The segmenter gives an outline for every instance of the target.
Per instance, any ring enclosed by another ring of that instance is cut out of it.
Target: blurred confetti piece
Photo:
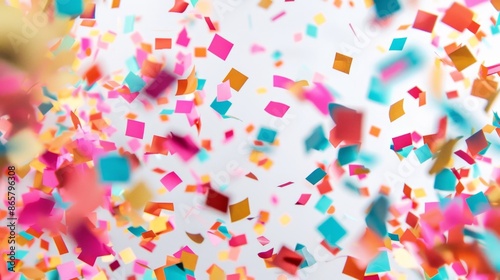
[[[463,46],[449,54],[449,56],[458,71],[462,71],[476,62],[475,58],[466,46]]]
[[[110,155],[105,156],[98,158],[97,168],[98,166],[100,180],[105,183],[120,182],[128,182],[130,178],[130,165],[128,160],[122,156],[110,154]]]
[[[330,246],[336,246],[338,241],[340,241],[347,233],[345,229],[338,223],[336,219],[335,219],[331,216],[330,216],[325,220],[318,226],[318,230],[322,235]]]
[[[292,275],[296,274],[300,266],[304,260],[304,257],[297,253],[283,246],[276,256],[273,260],[273,265],[280,268],[286,272]]]

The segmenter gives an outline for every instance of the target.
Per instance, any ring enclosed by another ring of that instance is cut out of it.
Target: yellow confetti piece
[[[127,248],[118,253],[125,264],[128,264],[132,262],[136,259],[136,257],[134,253],[131,248]]]
[[[415,189],[414,192],[415,197],[417,198],[421,198],[426,197],[426,193],[424,188],[418,188],[420,189]]]
[[[390,121],[392,122],[403,116],[405,114],[404,107],[404,99],[402,99],[391,105],[389,113]]]
[[[11,148],[7,152],[7,156],[11,164],[17,166],[26,165],[43,152],[44,148],[37,140],[37,136],[32,130],[26,129],[17,133],[10,139],[9,143],[12,143]]]
[[[151,192],[145,184],[145,183],[141,182],[132,188],[125,191],[123,195],[125,199],[126,200],[130,203],[131,207],[137,210],[139,210],[144,207],[145,204],[153,198],[153,194]]]
[[[285,214],[281,216],[279,220],[281,225],[284,226],[288,225],[290,223],[291,219],[291,217],[289,215]]]
[[[220,261],[224,261],[228,260],[229,256],[229,252],[227,251],[220,251],[218,254],[218,258]]]
[[[259,235],[263,235],[265,231],[265,226],[259,223],[257,223],[254,227],[253,229],[256,234]]]
[[[166,230],[167,228],[166,224],[167,220],[167,218],[165,217],[158,217],[151,221],[149,227],[153,232],[158,233]]]
[[[198,258],[198,256],[194,254],[184,251],[182,251],[181,258],[180,258],[183,264],[184,268],[186,268],[192,271],[195,271]]]
[[[326,19],[322,13],[320,13],[314,16],[314,21],[316,25],[321,25],[325,23],[326,21]]]
[[[262,87],[260,88],[258,88],[257,91],[258,94],[263,94],[267,93],[267,89]]]
[[[92,278],[92,280],[108,280],[104,272],[102,271],[100,271],[97,275]]]

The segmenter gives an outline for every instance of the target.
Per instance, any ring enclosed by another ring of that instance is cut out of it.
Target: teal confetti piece
[[[377,17],[381,19],[389,16],[395,13],[401,9],[401,7],[398,1],[396,0],[374,0],[374,3]]]
[[[341,166],[354,162],[358,157],[358,145],[349,145],[351,146],[346,146],[339,149],[338,154],[338,159],[339,163]]]
[[[313,171],[313,172],[309,174],[306,178],[307,181],[314,185],[317,183],[326,176],[327,173],[322,169],[320,168],[318,168]]]
[[[320,212],[324,214],[328,209],[332,203],[334,201],[325,195],[323,195],[318,201],[315,206],[316,209]]]
[[[83,0],[56,0],[56,11],[58,15],[65,16],[74,17],[78,16],[83,13],[84,9],[84,5]]]
[[[500,128],[500,118],[497,112],[493,112],[493,120],[492,125],[498,128]]]
[[[126,229],[134,235],[134,236],[139,237],[143,234],[142,233],[146,232],[146,231],[142,226],[136,227],[131,227],[133,226],[129,227]]]
[[[42,87],[43,95],[55,101],[57,101],[57,96],[50,92],[49,91],[46,87]]]
[[[308,152],[313,149],[318,151],[322,151],[326,149],[328,146],[330,142],[329,141],[326,137],[322,125],[318,125],[313,131],[309,137],[305,140],[306,150]]]
[[[212,109],[213,109],[221,115],[224,116],[232,105],[233,104],[229,101],[224,101],[218,102],[216,98],[214,98],[214,100],[210,105]]]
[[[373,259],[367,267],[365,274],[376,274],[389,271],[391,270],[390,266],[388,253],[386,251],[382,251]]]
[[[499,30],[500,32],[499,26],[492,26],[494,25],[490,26],[490,28],[492,35],[495,35],[499,33]]]
[[[308,24],[306,28],[306,33],[309,37],[316,38],[317,36],[318,29],[315,25],[309,24]]]
[[[329,216],[318,228],[318,230],[324,238],[327,243],[331,246],[336,246],[337,242],[341,240],[346,234],[347,233],[345,229],[331,216]]]
[[[136,59],[135,57],[131,57],[126,61],[126,65],[129,70],[130,71],[135,73],[139,72],[140,69]]]
[[[391,92],[387,85],[386,85],[379,79],[375,77],[372,77],[370,83],[369,91],[368,93],[368,97],[371,101],[385,105],[388,105],[390,101],[391,97]]]
[[[301,244],[297,244],[295,248],[295,250],[296,252],[304,257],[304,260],[301,265],[300,268],[305,268],[313,265],[317,262],[316,261],[312,255],[310,253],[305,246]]]
[[[198,90],[203,90],[204,87],[206,83],[206,79],[198,79],[197,91]]]
[[[262,127],[259,132],[257,138],[257,140],[259,140],[263,142],[272,143],[274,142],[277,135],[277,132],[274,130],[268,128]]]
[[[423,145],[423,146],[415,150],[414,151],[414,152],[418,159],[420,163],[423,163],[428,160],[432,157],[432,153],[428,145],[426,144]]]
[[[491,143],[487,141],[487,143],[488,143],[486,147],[478,153],[479,155],[484,156],[490,147],[491,145]]]
[[[134,29],[135,17],[134,15],[130,15],[125,18],[124,29],[124,34],[126,34],[131,33]]]
[[[397,152],[397,153],[405,158],[407,158],[410,153],[413,149],[413,146],[411,145],[409,146],[408,146],[404,148]]]
[[[208,160],[209,159],[209,155],[207,151],[203,148],[198,152],[197,157],[200,162],[204,162]]]
[[[66,210],[73,204],[69,202],[64,202],[61,196],[57,190],[56,190],[52,192],[52,195],[55,200],[56,204],[58,207],[63,209]]]
[[[195,7],[198,2],[198,0],[190,0],[193,7]]]
[[[447,191],[455,191],[456,181],[457,180],[455,176],[451,170],[447,169],[443,169],[442,171],[435,176],[434,187],[434,189],[438,190]]]
[[[173,266],[165,267],[164,270],[164,274],[166,279],[173,280],[186,280],[187,278],[185,271],[179,266],[177,265],[171,265]]]
[[[442,267],[438,269],[438,273],[430,279],[433,280],[450,280],[450,279],[446,270],[446,266],[442,266]]]
[[[399,242],[400,238],[399,240],[399,235],[391,233],[388,233],[389,238],[393,241]]]
[[[19,231],[19,235],[26,239],[27,241],[31,241],[34,237],[26,232],[25,231],[21,231],[20,233]]]
[[[159,113],[162,115],[172,115],[175,111],[176,110],[170,109],[161,109],[163,110]]]
[[[38,108],[43,115],[47,114],[53,107],[53,104],[49,102],[47,103],[43,103],[38,106]]]
[[[144,80],[140,77],[132,72],[129,72],[125,79],[125,82],[129,88],[131,92],[137,92],[141,90],[146,84]]]
[[[389,203],[388,199],[384,196],[379,196],[373,204],[368,214],[365,219],[366,225],[380,236],[384,238],[387,234],[387,230],[386,221],[389,208]]]
[[[130,178],[130,165],[127,159],[118,155],[108,155],[98,159],[98,164],[97,164],[101,181],[106,183],[117,182],[128,182]]]
[[[500,271],[500,241],[496,236],[496,235],[492,233],[487,231],[488,232],[483,233],[483,237],[484,243],[487,246],[481,246],[487,258],[489,259],[490,263],[494,270],[499,271]]]
[[[276,51],[272,54],[272,58],[275,60],[277,60],[281,59],[282,55],[282,54],[281,52],[277,50],[278,51]]]
[[[480,192],[476,194],[471,196],[466,199],[467,204],[473,215],[476,216],[485,212],[491,208],[489,201],[483,192]]]
[[[76,40],[73,37],[66,35],[62,40],[57,49],[52,52],[54,53],[52,54],[57,55],[62,52],[71,49],[71,48],[74,44]]]
[[[390,46],[389,50],[392,51],[399,51],[403,50],[405,44],[407,39],[406,37],[402,38],[394,38]]]
[[[59,280],[60,278],[59,279],[59,274],[57,270],[55,269],[50,271],[49,271],[45,273],[45,275],[47,279],[48,280]]]

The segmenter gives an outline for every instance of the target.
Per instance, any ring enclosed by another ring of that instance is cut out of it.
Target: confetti
[[[217,34],[215,34],[215,35],[209,47],[208,46],[208,51],[212,53],[218,57],[223,60],[226,60],[230,52],[233,47],[233,44]]]
[[[250,215],[250,211],[249,202],[248,198],[245,199],[235,204],[229,205],[230,216],[231,218],[231,222],[235,222],[243,219]]]
[[[350,72],[351,64],[353,59],[350,57],[340,53],[336,53],[333,66],[333,69],[337,70],[346,74],[349,74]]]

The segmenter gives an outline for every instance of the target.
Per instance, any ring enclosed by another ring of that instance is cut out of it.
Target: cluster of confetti
[[[496,279],[500,278],[500,137],[499,95],[500,57],[500,0],[433,1],[411,0],[318,1],[270,0],[110,1],[76,0],[32,1],[12,0],[0,3],[0,156],[2,203],[0,209],[0,279],[128,279],[188,280],[301,279],[475,279]]]

